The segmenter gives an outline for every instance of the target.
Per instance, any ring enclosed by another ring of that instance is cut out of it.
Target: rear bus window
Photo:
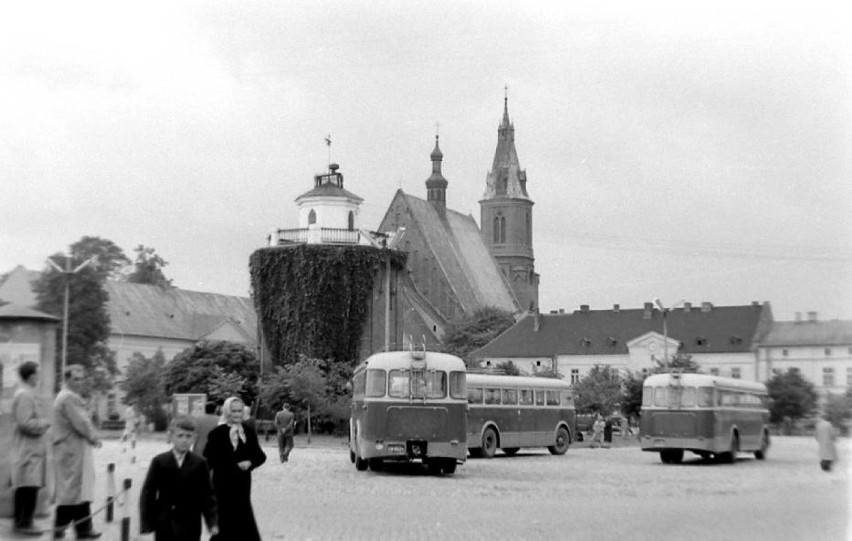
[[[385,395],[386,381],[385,371],[381,369],[371,369],[367,371],[366,378],[366,396],[371,397],[382,397]]]
[[[484,398],[486,404],[500,404],[500,389],[485,389],[485,393]]]
[[[472,404],[482,404],[483,400],[483,388],[468,388],[467,393],[468,402]]]
[[[507,404],[514,405],[518,403],[517,392],[515,389],[502,389],[502,403]]]
[[[451,398],[460,399],[464,399],[466,395],[466,377],[464,372],[454,371],[450,373],[450,394]]]
[[[534,405],[534,398],[533,391],[529,389],[520,389],[519,392],[519,405]]]
[[[654,405],[663,407],[667,406],[666,393],[666,387],[659,387],[654,389]]]
[[[548,390],[546,393],[546,404],[550,406],[560,406],[560,398],[559,391],[555,391]]]

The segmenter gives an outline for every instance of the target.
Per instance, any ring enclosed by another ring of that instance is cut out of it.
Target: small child
[[[155,541],[199,541],[201,537],[201,520],[202,514],[212,537],[218,535],[218,517],[216,501],[211,482],[209,470],[205,459],[189,450],[194,441],[196,433],[196,422],[191,416],[180,416],[173,420],[169,427],[172,449],[153,457],[140,493],[140,534],[154,533]]]

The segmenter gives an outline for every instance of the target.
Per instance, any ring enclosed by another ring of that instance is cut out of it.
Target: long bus
[[[436,352],[416,351],[399,351],[373,354],[355,369],[352,380],[353,392],[350,421],[350,458],[357,470],[380,470],[386,463],[417,461],[424,462],[433,473],[454,474],[457,465],[466,461],[466,371],[464,362],[456,356]]]
[[[668,373],[649,376],[644,380],[640,424],[640,440],[642,451],[659,452],[662,463],[677,464],[682,462],[685,451],[690,451],[705,459],[712,458],[723,462],[734,463],[739,453],[752,452],[758,460],[765,459],[770,445],[769,418],[766,386],[760,383],[709,375],[686,373]]]
[[[536,377],[467,373],[467,394],[469,406],[467,429],[468,448],[472,456],[492,458],[499,447],[505,455],[514,455],[522,448],[545,447],[554,455],[563,455],[575,437],[575,413],[573,396],[570,385],[561,379]]]

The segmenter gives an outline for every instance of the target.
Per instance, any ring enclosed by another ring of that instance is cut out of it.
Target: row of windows
[[[823,352],[826,357],[832,356],[833,352],[833,348],[824,348]],[[782,357],[789,357],[791,351],[787,348],[782,348]],[[847,348],[847,353],[852,356],[852,347]]]
[[[822,367],[822,385],[826,387],[831,387],[836,385],[835,371],[834,367]],[[846,387],[852,387],[852,366],[846,368]],[[784,370],[778,369],[772,369],[773,376],[782,374]],[[790,367],[789,370],[799,372],[799,367]]]
[[[559,406],[563,404],[561,391],[549,390],[515,389],[485,388],[472,387],[467,390],[468,403],[473,404],[500,405],[520,405]],[[567,408],[572,406],[572,400],[566,396],[564,401]]]
[[[465,373],[457,371],[450,372],[449,379],[446,372],[438,370],[426,370],[394,369],[387,372],[382,369],[369,369],[353,376],[353,398],[357,399],[366,397],[373,398],[381,398],[387,396],[397,398],[438,399],[447,397],[448,393],[451,398],[462,399],[466,398],[465,387]]]
[[[716,390],[712,387],[666,386],[668,387],[644,387],[643,392],[643,406],[674,407],[686,408],[691,407],[732,407],[765,409],[764,395],[740,391]]]

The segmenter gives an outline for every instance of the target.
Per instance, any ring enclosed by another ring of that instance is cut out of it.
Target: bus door
[[[546,405],[546,391],[542,389],[536,389],[534,392],[536,423],[535,434],[535,445],[540,446],[553,445],[555,423],[556,417],[554,413],[556,410],[549,411]]]
[[[537,430],[537,416],[535,406],[534,390],[530,389],[518,389],[518,407],[519,415],[518,422],[521,433],[519,446],[535,446],[537,442],[536,434]]]
[[[501,389],[502,397],[502,406],[500,409],[499,422],[501,430],[500,439],[500,445],[504,448],[512,448],[520,446],[520,411],[518,407],[518,393],[517,389],[507,388]]]

